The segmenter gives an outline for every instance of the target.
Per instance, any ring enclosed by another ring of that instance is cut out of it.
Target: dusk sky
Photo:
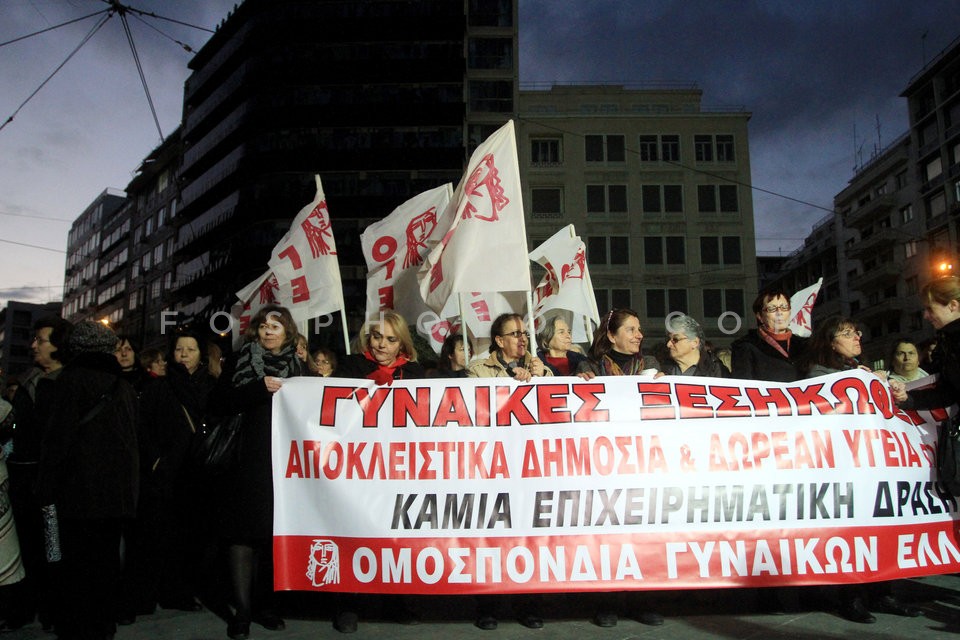
[[[884,147],[908,129],[906,103],[899,95],[920,68],[960,36],[960,11],[955,0],[786,1],[682,0],[519,0],[521,83],[578,82],[695,84],[702,89],[704,107],[741,107],[752,113],[749,129],[753,185],[777,195],[753,191],[759,253],[767,254],[793,251],[817,221],[829,214],[834,197],[853,177],[855,163],[868,161],[879,143]],[[97,24],[98,16],[0,48],[0,124],[17,115],[0,130],[0,306],[10,299],[40,303],[61,298],[67,232],[71,223],[105,188],[124,189],[141,161],[160,141],[120,20],[113,16],[20,111],[16,111]],[[179,40],[198,50],[210,33],[151,18],[128,18],[164,136],[173,131],[180,121],[182,89],[191,55],[172,40]],[[108,8],[102,0],[3,0],[0,4],[0,43]],[[234,0],[128,0],[129,6],[212,30],[234,5]]]

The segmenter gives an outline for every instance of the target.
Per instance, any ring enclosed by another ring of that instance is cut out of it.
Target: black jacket
[[[121,371],[114,355],[102,353],[81,353],[65,366],[56,382],[53,405],[43,436],[39,469],[38,491],[43,504],[55,504],[60,517],[81,519],[127,518],[135,515],[139,475],[136,393],[131,386],[120,378]],[[87,422],[79,424],[98,404],[100,408]],[[106,398],[106,403],[100,404],[101,398]]]
[[[808,339],[796,336],[791,337],[787,358],[760,337],[755,328],[731,345],[732,359],[732,378],[778,382],[794,382],[802,379],[806,376],[797,368],[807,348]]]
[[[902,408],[915,409],[925,409],[949,406],[960,401],[960,320],[955,320],[945,326],[937,332],[937,344],[934,354],[934,359],[940,363],[939,376],[936,383],[932,388],[909,391],[909,399],[907,403],[901,403]]]

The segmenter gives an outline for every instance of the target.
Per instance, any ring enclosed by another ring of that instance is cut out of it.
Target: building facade
[[[636,89],[619,86],[553,86],[546,90],[521,90],[519,155],[527,210],[527,228],[531,248],[549,237],[559,228],[572,222],[587,245],[587,258],[600,311],[624,306],[639,311],[642,325],[653,336],[662,336],[664,319],[672,312],[688,313],[702,322],[709,340],[723,346],[753,325],[746,315],[758,289],[747,126],[750,114],[744,111],[713,111],[702,108],[700,89]]]

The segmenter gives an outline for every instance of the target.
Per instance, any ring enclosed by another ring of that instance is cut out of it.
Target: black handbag
[[[960,413],[946,420],[939,425],[937,447],[937,471],[939,481],[952,496],[960,496]]]
[[[223,418],[211,424],[201,424],[199,429],[194,428],[193,445],[191,451],[191,457],[194,464],[201,469],[213,474],[222,473],[234,467],[238,462],[241,432],[242,414],[235,414]],[[185,408],[185,412],[192,427],[194,427],[193,422]]]

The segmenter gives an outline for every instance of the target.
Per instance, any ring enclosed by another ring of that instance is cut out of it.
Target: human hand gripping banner
[[[895,408],[885,383],[867,372],[854,371],[786,384],[725,379],[666,377],[549,378],[531,385],[504,379],[399,381],[383,388],[364,380],[297,378],[286,381],[273,403],[274,535],[275,587],[280,590],[445,594],[667,589],[855,583],[960,571],[956,499],[942,491],[934,477],[936,423],[945,413],[906,413]]]

